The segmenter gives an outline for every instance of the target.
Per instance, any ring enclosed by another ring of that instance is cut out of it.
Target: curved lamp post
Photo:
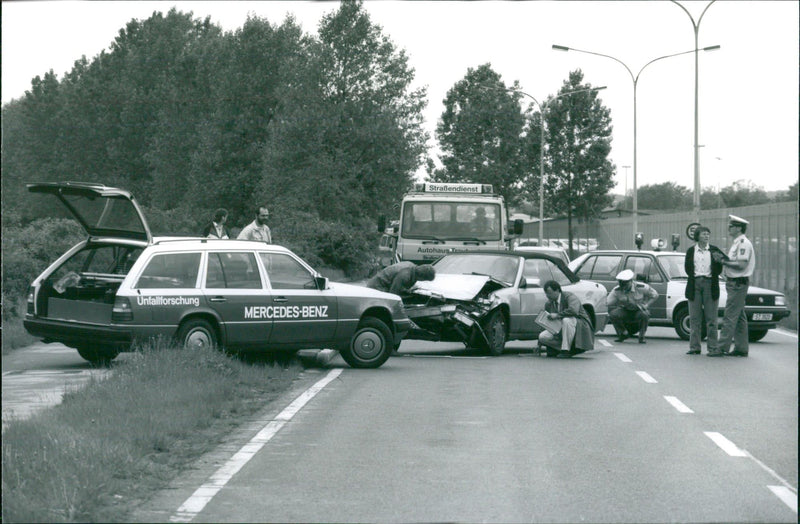
[[[539,216],[538,239],[538,245],[541,246],[543,241],[543,223],[544,201],[544,148],[545,142],[544,109],[548,107],[548,102],[540,103],[536,98],[529,94],[519,90],[510,89],[506,91],[518,93],[527,97],[534,101],[539,109],[540,115],[540,174],[539,197]],[[594,88],[577,90],[550,97],[550,101],[577,93],[588,92],[593,92],[606,89],[606,85]]]
[[[698,45],[700,24],[707,10],[716,0],[712,0],[706,5],[699,18],[696,22],[691,14],[687,9],[675,0],[671,0],[688,15],[693,26],[695,43],[695,72],[694,95],[694,196],[693,200],[694,216],[695,222],[699,221],[700,202],[701,190],[700,185],[699,162],[699,103],[698,99],[699,83],[699,70]]]
[[[638,230],[637,166],[637,88],[639,77],[644,69],[653,63],[668,58],[697,52],[697,49],[661,56],[649,61],[634,75],[630,68],[623,62],[617,58],[609,55],[553,44],[552,49],[562,51],[571,51],[599,56],[611,59],[622,65],[629,74],[633,84],[633,193],[633,228],[634,236]],[[710,51],[720,49],[719,45],[704,47],[701,51]]]

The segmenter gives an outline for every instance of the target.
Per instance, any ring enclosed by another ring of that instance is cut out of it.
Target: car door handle
[[[288,299],[285,297],[274,297],[273,300],[273,302],[288,302]]]
[[[216,296],[209,299],[210,302],[217,302],[222,303],[220,302],[225,302],[228,300],[224,297],[220,296]]]

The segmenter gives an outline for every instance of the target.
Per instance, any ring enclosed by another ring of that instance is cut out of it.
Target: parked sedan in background
[[[578,296],[595,329],[603,330],[607,322],[606,291],[602,285],[588,281],[582,281],[571,272],[561,259],[534,252],[520,252],[499,251],[463,253],[446,255],[435,263],[436,277],[433,281],[418,282],[404,299],[406,312],[415,325],[406,337],[426,340],[463,342],[471,347],[481,347],[493,355],[501,355],[507,340],[536,340],[542,329],[536,322],[537,315],[543,310],[547,300],[543,288],[544,283],[551,279],[559,282],[563,289]]]
[[[617,284],[615,277],[621,270],[628,269],[633,271],[639,281],[645,282],[658,291],[659,297],[651,307],[650,325],[663,326],[673,326],[680,337],[685,340],[689,340],[690,330],[688,303],[685,294],[685,287],[688,279],[684,267],[685,253],[674,252],[624,250],[602,250],[584,254],[570,262],[569,266],[579,277],[593,280],[602,284],[610,291]],[[746,299],[745,312],[747,316],[750,341],[758,341],[764,337],[769,329],[776,328],[778,321],[790,315],[784,294],[750,285]],[[719,316],[722,317],[727,297],[724,282],[720,284]]]

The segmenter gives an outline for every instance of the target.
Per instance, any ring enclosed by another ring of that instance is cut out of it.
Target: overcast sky
[[[694,32],[690,18],[680,7],[666,0],[649,1],[407,2],[368,0],[364,3],[371,17],[398,47],[405,49],[416,72],[416,86],[428,86],[429,105],[425,114],[432,137],[448,90],[470,69],[489,62],[508,86],[517,80],[523,90],[541,101],[556,93],[571,71],[580,68],[593,86],[608,86],[599,96],[611,111],[614,129],[611,160],[617,167],[617,192],[633,189],[633,167],[633,82],[623,66],[612,60],[583,53],[552,51],[552,43],[613,56],[626,64],[636,75],[651,59],[694,49]],[[782,190],[798,180],[798,5],[798,1],[719,1],[710,6],[700,24],[699,47],[722,45],[721,50],[700,54],[700,185],[723,187],[737,180],[749,180],[767,190]],[[83,54],[91,59],[107,48],[130,19],[146,19],[155,11],[166,11],[173,6],[200,19],[208,16],[226,30],[237,30],[250,14],[278,24],[291,12],[306,32],[316,34],[321,16],[338,8],[338,2],[144,2],[64,2],[39,1],[2,3],[2,103],[23,96],[32,78],[51,69],[61,78]],[[643,70],[638,83],[638,186],[671,181],[694,188],[694,54],[660,60]],[[682,1],[696,21],[709,1]]]

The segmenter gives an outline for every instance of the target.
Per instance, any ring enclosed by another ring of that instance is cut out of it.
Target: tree
[[[567,214],[570,251],[572,257],[572,219],[575,214],[587,221],[597,216],[613,200],[608,191],[613,187],[613,166],[608,159],[611,147],[611,135],[612,129],[610,111],[604,107],[594,91],[587,91],[593,87],[583,81],[583,74],[579,69],[571,73],[560,89],[558,98],[550,97],[546,103],[545,119],[546,123],[546,171],[549,175],[544,186],[554,211]],[[575,90],[581,92],[567,95]]]
[[[435,172],[435,181],[454,182],[488,183],[511,204],[518,202],[529,168],[524,156],[522,139],[525,122],[519,102],[520,95],[508,89],[489,63],[475,69],[469,68],[466,75],[449,90],[444,101],[445,109],[435,132],[442,151],[442,169]]]
[[[778,194],[775,198],[775,202],[782,202],[786,201],[793,202],[798,202],[798,182],[795,182],[784,192]]]
[[[692,208],[692,192],[687,188],[670,181],[659,184],[644,185],[638,189],[638,205],[639,209],[676,211],[683,210],[688,210]],[[625,205],[627,209],[632,209],[632,197],[625,197]]]
[[[731,185],[720,189],[720,195],[726,207],[738,207],[768,203],[770,200],[764,189],[755,185],[752,181],[738,180]]]

